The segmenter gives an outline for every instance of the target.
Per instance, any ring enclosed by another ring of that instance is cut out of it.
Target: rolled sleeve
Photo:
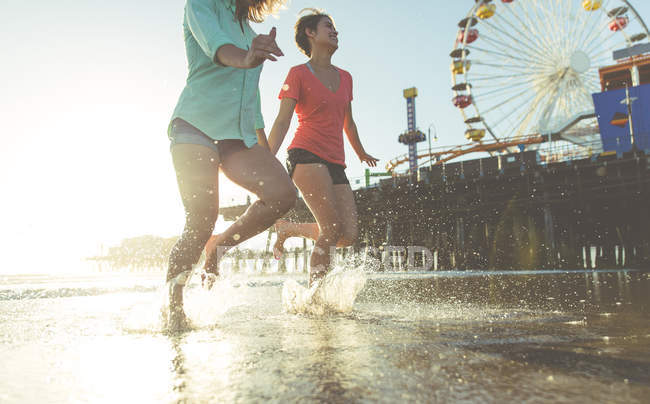
[[[226,34],[218,24],[218,13],[223,13],[225,9],[221,1],[217,3],[213,0],[188,0],[186,11],[187,22],[191,32],[197,42],[205,54],[213,61],[218,62],[216,58],[216,54],[219,48],[224,45],[233,43],[232,39]]]
[[[256,113],[255,128],[256,130],[260,129],[264,129],[265,127],[263,116],[261,110],[261,99],[259,89],[257,92]]]

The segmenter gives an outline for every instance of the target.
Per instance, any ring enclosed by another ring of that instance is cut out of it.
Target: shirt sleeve
[[[353,80],[351,74],[348,73],[349,81],[350,85],[349,94],[349,100],[352,101],[353,99]]]
[[[218,14],[227,11],[223,7],[222,1],[217,3],[213,0],[188,0],[186,8],[186,17],[189,28],[197,42],[206,55],[213,61],[218,62],[215,57],[217,52],[220,47],[226,44],[232,44],[233,42],[218,24]]]
[[[278,99],[288,98],[292,98],[298,101],[300,96],[301,84],[297,69],[292,68],[289,72],[281,89]]]
[[[259,90],[258,88],[257,95],[257,102],[256,115],[255,128],[256,130],[260,129],[264,129],[265,127],[263,116],[261,110],[261,99]]]

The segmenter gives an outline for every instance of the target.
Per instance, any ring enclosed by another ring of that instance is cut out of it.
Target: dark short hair
[[[309,11],[309,13],[301,17],[295,24],[295,40],[298,47],[306,56],[311,57],[311,45],[307,36],[306,31],[308,29],[316,31],[318,23],[320,22],[322,18],[326,17],[332,19],[329,15],[320,10],[310,8],[301,10],[300,14],[305,11]]]

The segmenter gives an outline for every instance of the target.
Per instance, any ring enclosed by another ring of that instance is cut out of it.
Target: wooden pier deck
[[[526,152],[509,156],[493,157],[422,168],[417,178],[395,177],[383,180],[377,187],[355,190],[359,216],[360,232],[357,247],[372,246],[422,246],[437,254],[437,269],[537,269],[544,268],[567,269],[602,268],[650,268],[650,157],[640,153],[632,153],[621,156],[611,155],[544,165],[537,163],[536,152]],[[311,216],[301,199],[289,216],[292,220],[310,220]],[[221,212],[229,221],[242,214],[247,206],[222,208]]]

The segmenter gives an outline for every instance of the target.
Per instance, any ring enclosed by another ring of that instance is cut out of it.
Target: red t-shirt
[[[336,93],[329,90],[312,72],[305,63],[291,68],[279,95],[280,99],[287,97],[297,100],[295,111],[298,117],[299,124],[294,137],[288,149],[298,148],[308,150],[326,161],[345,166],[345,160],[343,140],[343,128],[346,108],[353,99],[352,78],[348,72],[338,68],[340,76],[340,85]]]

